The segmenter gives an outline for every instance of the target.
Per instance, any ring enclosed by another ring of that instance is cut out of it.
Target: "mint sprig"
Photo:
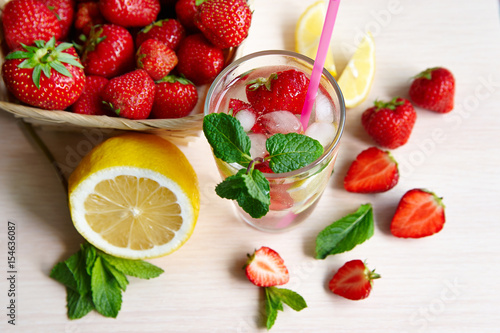
[[[337,254],[352,250],[357,245],[362,243],[373,236],[374,230],[374,222],[372,204],[365,204],[360,206],[356,212],[345,216],[328,226],[317,235],[316,242],[316,259],[324,259],[329,255]]]
[[[265,293],[266,299],[265,303],[266,321],[266,326],[268,330],[271,329],[274,324],[278,314],[278,311],[283,311],[283,303],[287,304],[291,308],[296,311],[300,311],[308,306],[307,305],[306,302],[302,296],[295,292],[291,290],[283,288],[271,287],[265,287]]]
[[[269,182],[260,171],[255,169],[255,164],[268,161],[271,169],[276,173],[281,173],[293,171],[309,165],[323,154],[323,147],[318,141],[304,135],[295,133],[281,134],[276,134],[267,139],[266,146],[269,153],[269,157],[252,159],[250,155],[251,141],[238,120],[230,115],[223,113],[214,113],[204,117],[203,124],[203,131],[216,157],[227,163],[237,163],[246,168],[227,178],[216,187],[216,192],[220,197],[232,200],[236,200],[242,209],[254,218],[260,218],[266,215],[269,210],[270,202],[270,187]]]
[[[83,243],[79,251],[65,261],[56,263],[49,276],[65,285],[67,294],[67,314],[69,319],[80,319],[94,309],[104,316],[116,318],[121,307],[122,301],[122,294],[129,282],[126,275],[147,279],[156,277],[165,272],[160,268],[144,261],[119,258],[106,254],[88,243]]]

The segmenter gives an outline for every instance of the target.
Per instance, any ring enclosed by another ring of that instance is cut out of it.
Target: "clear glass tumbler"
[[[329,142],[323,142],[324,152],[322,156],[307,166],[291,172],[283,173],[263,173],[270,184],[270,191],[271,203],[269,212],[263,217],[258,219],[253,218],[244,211],[234,202],[237,212],[246,223],[262,231],[275,232],[287,230],[301,223],[310,215],[324,191],[331,176],[345,122],[345,107],[343,97],[338,84],[328,71],[324,68],[320,83],[320,88],[317,95],[322,95],[320,104],[317,98],[309,123],[309,127],[316,122],[326,122],[333,132],[329,134]],[[293,68],[304,72],[309,78],[313,65],[313,60],[300,54],[288,51],[275,50],[254,53],[240,58],[232,63],[222,71],[212,84],[208,92],[204,107],[204,115],[221,112],[228,112],[230,98],[236,98],[246,102],[245,87],[247,82],[258,77],[267,77],[272,73]],[[237,163],[227,163],[214,157],[219,171],[223,179],[235,174],[243,167]],[[325,107],[329,109],[325,112]]]

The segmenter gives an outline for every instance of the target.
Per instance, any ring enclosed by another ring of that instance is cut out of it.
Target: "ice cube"
[[[330,100],[325,95],[319,94],[318,94],[315,101],[315,122],[333,123],[334,121],[334,111],[333,106]]]
[[[250,131],[254,125],[256,121],[256,116],[251,111],[247,110],[240,110],[235,116],[235,118],[239,120],[242,126],[245,131],[246,132]]]
[[[278,133],[286,134],[287,133],[302,133],[303,129],[301,124],[297,117],[291,112],[287,111],[274,111],[262,115],[259,119],[262,124],[268,132],[272,135]]]
[[[317,140],[322,144],[322,146],[326,148],[333,140],[335,136],[336,132],[336,128],[333,123],[319,122],[315,122],[308,127],[305,132],[305,135]]]
[[[262,158],[266,156],[268,153],[266,148],[266,144],[267,136],[263,134],[249,133],[248,135],[251,141],[251,146],[250,153],[252,158],[262,157]]]

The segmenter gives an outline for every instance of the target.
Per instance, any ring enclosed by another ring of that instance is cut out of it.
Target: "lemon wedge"
[[[347,64],[340,76],[338,82],[344,97],[346,107],[351,108],[360,104],[365,100],[369,93],[373,81],[375,70],[375,45],[372,35],[368,32]]]
[[[306,8],[306,9],[299,18],[296,24],[295,35],[295,51],[311,58],[315,59],[326,14],[326,5],[325,1],[319,1]],[[337,74],[332,51],[330,46],[327,53],[324,67],[335,77]]]
[[[68,187],[70,212],[75,227],[84,238],[102,251],[114,256],[131,259],[143,259],[166,255],[176,250],[186,242],[193,232],[199,212],[199,195],[197,175],[183,153],[173,144],[162,138],[152,134],[130,133],[107,139],[85,156],[69,178]]]

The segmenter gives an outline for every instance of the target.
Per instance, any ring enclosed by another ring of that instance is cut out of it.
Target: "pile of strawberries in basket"
[[[117,116],[132,119],[161,118],[177,118],[187,116],[198,102],[197,86],[211,83],[225,65],[227,55],[247,37],[253,14],[245,0],[15,0],[11,0],[4,6],[2,16],[4,39],[9,50],[2,67],[2,76],[8,90],[20,101],[29,105],[48,110],[66,110],[81,114]]]

